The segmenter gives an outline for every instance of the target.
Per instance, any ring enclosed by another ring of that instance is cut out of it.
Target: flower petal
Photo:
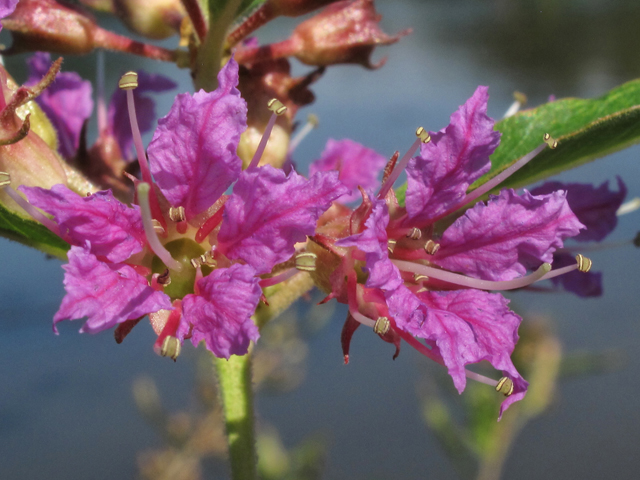
[[[406,207],[412,226],[423,226],[445,214],[457,206],[471,184],[490,169],[489,157],[499,144],[500,133],[493,130],[494,121],[486,115],[489,88],[480,86],[469,100],[456,111],[451,117],[449,126],[437,133],[430,132],[432,142],[422,145],[420,155],[412,159],[407,167],[408,183],[406,195]]]
[[[366,190],[373,189],[379,185],[379,175],[386,163],[386,158],[373,150],[349,139],[339,140],[329,139],[320,159],[315,161],[310,165],[309,172],[310,176],[320,171],[339,170],[339,178],[352,192],[341,197],[341,202],[349,202],[359,199],[360,195],[357,187],[360,186]]]
[[[236,152],[241,134],[246,128],[246,104],[236,86],[238,82],[238,65],[232,58],[218,74],[219,87],[213,92],[199,91],[192,96],[188,94],[178,95],[168,115],[160,120],[148,149],[151,172],[165,196],[173,206],[184,206],[187,218],[191,218],[211,206],[239,176],[242,163]]]
[[[235,264],[230,267],[217,269],[207,276],[198,281],[199,295],[190,294],[184,297],[182,304],[183,314],[177,337],[183,340],[190,330],[192,343],[197,346],[201,340],[205,341],[207,348],[219,358],[228,358],[232,355],[246,355],[251,340],[256,342],[259,337],[258,329],[251,319],[251,315],[254,313],[262,292],[258,284],[259,280],[254,269],[247,265]]]
[[[107,264],[100,261],[89,251],[90,245],[83,247],[72,246],[68,254],[69,264],[62,266],[65,271],[64,284],[67,292],[58,311],[54,317],[54,329],[57,333],[55,325],[62,320],[89,317],[80,331],[94,333],[110,328],[120,323],[163,309],[172,309],[169,297],[163,293],[154,290],[149,286],[146,278],[140,275],[130,266],[123,264]]]
[[[622,179],[618,176],[618,192],[609,190],[608,181],[603,183],[597,188],[590,184],[551,182],[547,182],[531,191],[533,195],[547,194],[557,190],[565,190],[567,201],[571,209],[581,223],[585,225],[586,229],[572,239],[579,241],[601,241],[614,229],[617,224],[616,212],[626,197],[627,189]]]
[[[59,152],[66,158],[70,159],[75,156],[79,145],[80,134],[85,122],[91,115],[93,108],[92,89],[91,82],[83,80],[76,72],[60,72],[56,77],[55,81],[36,98],[36,102],[40,106],[51,122],[57,133]],[[37,52],[27,60],[29,75],[26,85],[37,84],[48,71],[51,65],[50,53]]]
[[[59,184],[48,190],[37,187],[19,187],[31,204],[52,215],[60,227],[61,235],[68,238],[74,245],[84,245],[86,241],[91,242],[91,253],[98,256],[103,256],[113,262],[120,262],[141,251],[146,241],[139,209],[135,204],[132,209],[114,198],[110,190],[98,192],[87,197],[81,197],[63,185]]]
[[[433,259],[434,263],[448,270],[459,272],[478,278],[490,280],[509,280],[525,275],[528,268],[537,268],[542,262],[552,262],[552,251],[563,246],[563,239],[576,235],[583,226],[572,212],[565,198],[565,192],[559,191],[548,195],[534,196],[525,190],[520,197],[512,189],[505,189],[497,196],[492,196],[487,204],[479,203],[454,222],[444,233],[440,243],[440,249]]]
[[[241,259],[256,269],[259,274],[270,272],[273,266],[290,258],[295,253],[294,244],[305,240],[307,235],[313,235],[319,216],[330,207],[332,201],[349,191],[338,179],[337,172],[317,172],[309,181],[294,171],[287,175],[281,170],[266,165],[262,167],[243,171],[234,187],[233,192],[225,204],[224,217],[218,237],[218,249],[231,259]]]
[[[155,102],[151,97],[145,94],[152,92],[161,93],[176,88],[177,84],[167,77],[159,74],[150,74],[140,70],[138,74],[138,87],[133,90],[136,116],[141,134],[151,131],[156,117]],[[125,159],[133,158],[133,138],[129,117],[126,94],[124,90],[118,89],[113,94],[110,101],[107,114],[108,125],[117,142],[120,149]]]

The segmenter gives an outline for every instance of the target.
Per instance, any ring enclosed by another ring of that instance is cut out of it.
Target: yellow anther
[[[125,90],[130,90],[134,89],[138,87],[138,74],[133,71],[129,71],[124,74],[119,81],[119,88]]]
[[[543,140],[551,149],[555,149],[557,147],[558,143],[553,137],[551,137],[549,133],[545,133],[543,136]]]
[[[198,257],[190,259],[190,262],[193,268],[197,268],[196,269],[201,266],[201,261],[200,257]]]
[[[179,355],[181,351],[181,345],[179,340],[175,337],[171,336],[167,336],[164,340],[160,351],[160,355],[165,357],[169,357],[175,361]]]
[[[414,273],[414,282],[417,283],[418,283],[429,280],[429,277],[427,276],[416,273]]]
[[[287,107],[281,102],[273,97],[268,103],[268,108],[274,113],[279,116],[283,114],[287,111]]]
[[[514,390],[514,386],[513,382],[510,378],[506,377],[502,377],[498,382],[495,388],[497,392],[502,393],[507,397],[512,394]]]
[[[411,231],[406,234],[407,238],[409,238],[413,240],[417,240],[421,238],[422,234],[421,230],[416,227],[413,227]]]
[[[165,230],[162,225],[158,220],[154,219],[152,219],[152,224],[155,232],[160,235],[164,235],[165,231]]]
[[[523,93],[518,91],[513,92],[513,96],[514,100],[518,102],[522,105],[524,105],[526,104],[528,99],[527,98],[526,94]]]
[[[390,327],[390,323],[387,317],[379,317],[376,321],[373,328],[374,332],[379,335],[384,335],[389,331]]]
[[[303,271],[312,272],[316,270],[316,265],[317,255],[313,253],[309,252],[303,252],[296,255],[295,261],[295,265],[298,270]]]
[[[314,128],[317,128],[319,124],[319,120],[317,116],[314,114],[309,114],[307,118],[307,122]]]
[[[170,275],[169,273],[169,269],[165,269],[165,271],[157,277],[157,283],[161,285],[166,286],[170,285],[171,281]]]
[[[434,241],[430,239],[426,243],[424,247],[425,252],[430,255],[435,255],[435,253],[439,250],[440,246],[440,244],[435,242]]]
[[[208,266],[214,268],[217,266],[217,262],[213,257],[212,252],[208,251],[199,257],[198,256],[199,264],[199,265],[203,265]]]
[[[5,186],[10,185],[11,181],[10,174],[6,172],[0,172],[0,187],[4,187]]]
[[[429,133],[422,127],[418,127],[416,131],[416,136],[420,139],[422,143],[429,143],[431,139]]]
[[[186,217],[185,215],[185,211],[184,207],[180,206],[178,207],[170,207],[169,211],[169,215],[170,219],[174,222],[180,222],[185,221]]]
[[[577,254],[575,258],[576,258],[578,269],[581,272],[586,273],[590,271],[592,265],[592,261],[589,258],[585,257],[581,254]]]
[[[389,239],[388,242],[388,249],[389,253],[393,253],[394,250],[396,246],[396,240]]]

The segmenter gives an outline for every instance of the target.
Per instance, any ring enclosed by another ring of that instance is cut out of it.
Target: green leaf
[[[634,80],[612,90],[601,97],[594,99],[567,98],[548,103],[533,109],[522,111],[511,117],[497,122],[495,128],[502,133],[500,145],[491,157],[491,171],[472,185],[471,189],[478,187],[541,144],[544,133],[549,133],[559,142],[556,149],[545,149],[533,160],[502,183],[499,188],[524,186],[623,149],[640,141],[640,80]],[[400,204],[404,205],[406,189],[406,183],[395,191]]]
[[[22,217],[0,205],[0,235],[40,250],[46,253],[66,260],[66,253],[69,249],[69,245],[42,225],[32,220]]]

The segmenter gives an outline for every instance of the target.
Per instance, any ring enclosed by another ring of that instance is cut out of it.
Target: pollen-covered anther
[[[417,284],[424,281],[428,281],[429,279],[429,277],[425,275],[417,274],[419,273],[414,273],[414,282]]]
[[[208,251],[198,257],[200,264],[206,266],[211,267],[213,268],[217,266],[217,262],[213,257],[212,252]]]
[[[576,258],[577,263],[578,267],[578,270],[583,273],[586,273],[590,271],[592,264],[592,260],[586,257],[585,257],[581,254],[577,254],[575,258]]]
[[[432,140],[428,132],[422,127],[418,127],[416,131],[416,135],[420,140],[423,143],[428,143]]]
[[[177,337],[171,336],[167,336],[164,340],[162,346],[160,350],[160,355],[165,357],[169,357],[175,361],[179,355],[181,351],[181,344]]]
[[[316,267],[317,255],[313,253],[309,252],[303,252],[296,255],[295,262],[295,266],[297,270],[303,271],[312,272],[316,271]]]
[[[388,250],[390,254],[393,253],[394,250],[396,246],[396,240],[390,239],[389,239],[387,243],[388,243]]]
[[[440,248],[440,244],[435,242],[431,239],[426,242],[426,243],[424,247],[425,252],[430,255],[435,255],[436,253],[439,249]]]
[[[390,323],[387,317],[379,317],[375,322],[373,329],[376,334],[380,335],[384,335],[389,331],[390,327]]]
[[[165,230],[161,223],[156,219],[152,219],[153,228],[156,233],[160,235],[164,235],[165,234]]]
[[[287,107],[281,102],[274,98],[269,101],[267,105],[268,105],[269,110],[279,116],[283,114],[287,111]]]
[[[498,382],[495,388],[497,392],[502,393],[508,397],[513,393],[514,389],[514,385],[512,380],[508,377],[502,377]]]
[[[201,265],[201,261],[200,257],[196,257],[189,260],[193,268],[196,269],[200,267]]]
[[[120,89],[125,90],[132,90],[138,87],[138,74],[133,71],[129,71],[124,74],[120,79],[118,85]]]
[[[10,174],[6,172],[0,172],[0,187],[4,187],[5,186],[10,185],[11,181]]]
[[[165,269],[165,271],[157,277],[157,280],[156,280],[158,284],[163,286],[167,286],[171,284],[171,279],[169,271],[169,269]]]
[[[421,238],[422,234],[421,230],[416,227],[414,227],[406,234],[407,238],[409,238],[413,240],[418,240]]]
[[[549,133],[545,133],[543,136],[543,140],[551,149],[555,149],[557,147],[558,143]]]
[[[172,221],[177,223],[185,221],[186,217],[185,214],[185,210],[183,206],[178,206],[180,207],[170,207],[169,212],[169,216]]]

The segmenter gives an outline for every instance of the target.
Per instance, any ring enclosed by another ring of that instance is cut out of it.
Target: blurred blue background
[[[390,34],[412,26],[414,32],[396,45],[376,51],[375,57],[388,56],[387,65],[374,72],[351,66],[332,67],[314,87],[318,101],[298,114],[316,113],[321,124],[295,152],[300,169],[320,155],[327,138],[351,138],[388,156],[409,147],[417,125],[435,131],[447,125],[449,115],[481,85],[490,85],[489,115],[499,119],[511,103],[514,90],[527,93],[530,107],[545,102],[549,95],[593,97],[640,75],[640,6],[624,1],[378,1],[384,30]],[[111,334],[79,335],[80,322],[60,324],[60,336],[53,335],[50,322],[63,296],[61,263],[20,245],[0,239],[3,262],[0,277],[0,478],[7,480],[136,478],[136,452],[162,444],[160,439],[136,410],[131,391],[133,379],[145,374],[155,380],[168,410],[184,409],[194,404],[195,350],[187,344],[176,364],[152,352],[155,337],[149,325],[143,321],[121,345],[116,345]],[[640,378],[635,353],[640,343],[638,280],[640,252],[630,246],[591,253],[595,269],[604,273],[604,296],[585,300],[565,293],[511,293],[512,307],[521,314],[539,314],[551,319],[565,351],[623,349],[628,361],[615,372],[562,382],[551,410],[522,431],[505,465],[504,477],[523,479],[556,478],[578,479],[635,478],[640,470]],[[454,470],[435,438],[421,421],[416,385],[428,361],[405,346],[398,360],[391,362],[393,348],[369,332],[357,332],[351,348],[351,364],[343,366],[339,337],[346,310],[341,304],[334,310],[332,323],[309,341],[307,377],[298,390],[282,395],[260,394],[257,399],[258,419],[276,425],[286,446],[320,430],[330,441],[324,479],[456,479]],[[639,148],[634,147],[556,177],[561,180],[600,183],[621,175],[629,188],[629,198],[640,195]],[[188,73],[167,65],[106,53],[107,85],[112,91],[124,70],[144,68],[180,80],[179,92],[192,89]],[[640,212],[622,217],[610,241],[632,239],[640,228]],[[93,80],[95,56],[67,58],[63,67]],[[285,38],[296,22],[282,19],[258,34],[263,43]],[[6,58],[7,69],[24,81],[23,57]],[[173,94],[158,97],[157,115],[165,115],[171,104]],[[226,478],[225,466],[207,465],[207,478]]]

